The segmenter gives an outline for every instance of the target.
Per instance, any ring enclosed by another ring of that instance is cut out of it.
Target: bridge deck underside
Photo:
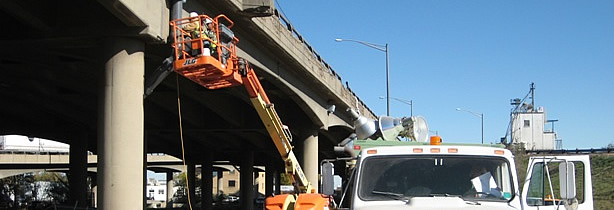
[[[0,34],[0,119],[0,135],[19,134],[55,140],[62,142],[87,141],[88,151],[96,152],[101,101],[101,86],[106,58],[103,43],[107,38],[117,36],[130,36],[141,40],[138,34],[144,27],[128,27],[98,2],[73,0],[57,2],[44,2],[27,0],[15,2],[0,2],[0,20],[7,32]],[[146,152],[166,153],[181,158],[181,143],[178,102],[180,98],[183,137],[187,158],[199,158],[203,152],[213,152],[215,159],[238,162],[244,149],[256,151],[256,165],[279,160],[273,145],[242,87],[219,90],[207,90],[186,79],[170,74],[149,98],[144,99]],[[262,81],[282,120],[291,128],[313,128],[312,117],[307,115],[303,109],[280,83],[266,74],[261,74]],[[150,75],[171,52],[170,46],[145,40],[145,76]],[[349,134],[348,128],[332,127],[320,135],[321,157],[332,156],[332,146]],[[295,133],[301,139],[302,132],[298,129]]]

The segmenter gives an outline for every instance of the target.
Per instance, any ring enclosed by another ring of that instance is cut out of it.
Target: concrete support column
[[[143,102],[144,52],[144,43],[136,39],[116,37],[105,40],[103,52],[106,60],[100,104],[99,119],[98,158],[99,202],[99,209],[143,209],[143,182],[144,176],[143,172],[144,124]]]
[[[143,185],[142,192],[143,192],[142,201],[144,207],[147,207],[148,195],[148,191],[147,186],[148,182],[147,171],[147,167],[148,163],[147,158],[147,136],[145,133],[144,135],[143,151],[142,156],[143,166],[142,170],[143,176],[144,177],[142,181],[143,183],[142,187]],[[151,196],[153,197],[155,194]]]
[[[197,185],[195,181],[196,179],[195,169],[195,165],[192,161],[188,161],[190,162],[187,162],[187,169],[186,176],[187,180],[188,192],[190,201],[190,208],[192,208],[196,207],[196,200],[195,189]]]
[[[88,203],[87,202],[88,189],[87,182],[87,163],[88,159],[87,148],[87,135],[77,135],[76,138],[72,139],[72,144],[70,145],[69,162],[69,174],[68,178],[69,180],[70,202],[71,206],[86,207]]]
[[[213,193],[212,194],[213,186],[213,160],[211,152],[206,152],[203,157],[201,169],[201,209],[213,209],[213,199],[212,201]]]
[[[316,192],[318,191],[318,183],[319,177],[318,173],[319,167],[319,160],[318,151],[319,153],[318,144],[318,130],[312,130],[308,132],[306,137],[303,142],[303,167],[305,174],[307,178],[311,183]]]
[[[219,196],[221,193],[222,195],[224,183],[223,182],[223,175],[224,171],[222,170],[218,170],[217,173],[217,195],[215,196]]]
[[[254,178],[253,173],[254,155],[253,151],[244,151],[242,159],[240,165],[240,191],[241,209],[254,209],[254,193],[253,186]]]
[[[276,171],[274,168],[275,167],[270,166],[273,164],[270,164],[266,166],[265,171],[265,197],[271,196],[273,193],[273,187],[274,183],[273,182]]]
[[[166,198],[166,207],[168,208],[172,208],[172,200],[174,193],[173,195],[174,182],[173,178],[173,173],[172,171],[168,171],[167,173],[166,171],[166,188],[167,186],[166,193],[167,191]]]
[[[278,171],[275,175],[275,180],[276,178],[275,184],[275,188],[274,190],[276,195],[280,195],[281,193],[281,176],[282,172]]]
[[[97,191],[98,193],[98,186],[94,186],[92,189],[92,193],[94,194],[93,198],[92,207],[97,208],[98,208],[98,198],[97,193],[98,195]]]
[[[275,177],[275,183],[274,181],[275,186],[274,191],[276,195],[280,195],[281,193],[281,177],[282,173],[285,173],[285,165],[282,160],[281,162],[280,160],[279,164],[275,165],[276,170]]]

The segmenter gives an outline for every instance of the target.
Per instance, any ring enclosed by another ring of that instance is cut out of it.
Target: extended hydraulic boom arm
[[[247,61],[236,56],[235,44],[239,41],[229,29],[234,23],[224,15],[211,18],[205,15],[199,16],[175,20],[170,23],[174,33],[174,41],[173,45],[175,56],[173,67],[175,72],[209,89],[219,89],[241,85],[245,87],[252,103],[277,149],[285,164],[285,172],[292,175],[294,183],[300,193],[312,193],[312,185],[307,179],[294,154],[290,143],[292,139],[290,131],[282,123],[259,80]],[[193,37],[194,32],[187,31],[185,26],[189,24],[199,24],[198,30],[206,30],[207,19],[212,23],[217,40],[211,37]],[[228,26],[221,24],[220,19],[229,22]],[[216,47],[211,47],[212,43],[216,43]]]
[[[292,145],[290,144],[292,137],[290,132],[287,127],[283,125],[274,108],[274,105],[270,102],[255,73],[249,66],[249,64],[243,59],[239,58],[238,63],[240,72],[246,72],[246,75],[242,77],[246,88],[253,106],[256,110],[266,128],[285,164],[285,172],[293,175],[294,181],[301,192],[311,193],[312,188],[311,184],[307,179],[302,169],[298,163],[298,161],[292,150]]]

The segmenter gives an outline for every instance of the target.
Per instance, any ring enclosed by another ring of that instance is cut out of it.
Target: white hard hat
[[[189,15],[191,17],[197,17],[198,15],[198,13],[194,12],[190,12]]]
[[[205,24],[213,23],[212,22],[212,20],[210,18],[206,18],[205,20]]]

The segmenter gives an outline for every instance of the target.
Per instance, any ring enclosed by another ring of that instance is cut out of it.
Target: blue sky
[[[432,130],[437,130],[444,140],[450,142],[480,142],[480,119],[468,113],[455,111],[457,107],[485,114],[485,142],[493,142],[504,136],[509,119],[510,99],[524,97],[528,92],[530,82],[536,83],[536,105],[545,107],[549,119],[558,119],[555,129],[563,142],[564,148],[599,148],[614,142],[614,136],[610,133],[614,128],[614,18],[614,1],[584,1],[542,0],[538,1],[458,0],[399,1],[327,0],[298,1],[294,0],[277,0],[278,7],[288,18],[293,25],[328,63],[334,68],[366,104],[379,115],[386,115],[386,101],[378,98],[385,95],[385,53],[356,43],[348,42],[334,42],[335,38],[355,39],[380,44],[389,43],[391,96],[414,101],[414,115],[424,115]],[[391,100],[391,116],[409,116],[409,105]]]

